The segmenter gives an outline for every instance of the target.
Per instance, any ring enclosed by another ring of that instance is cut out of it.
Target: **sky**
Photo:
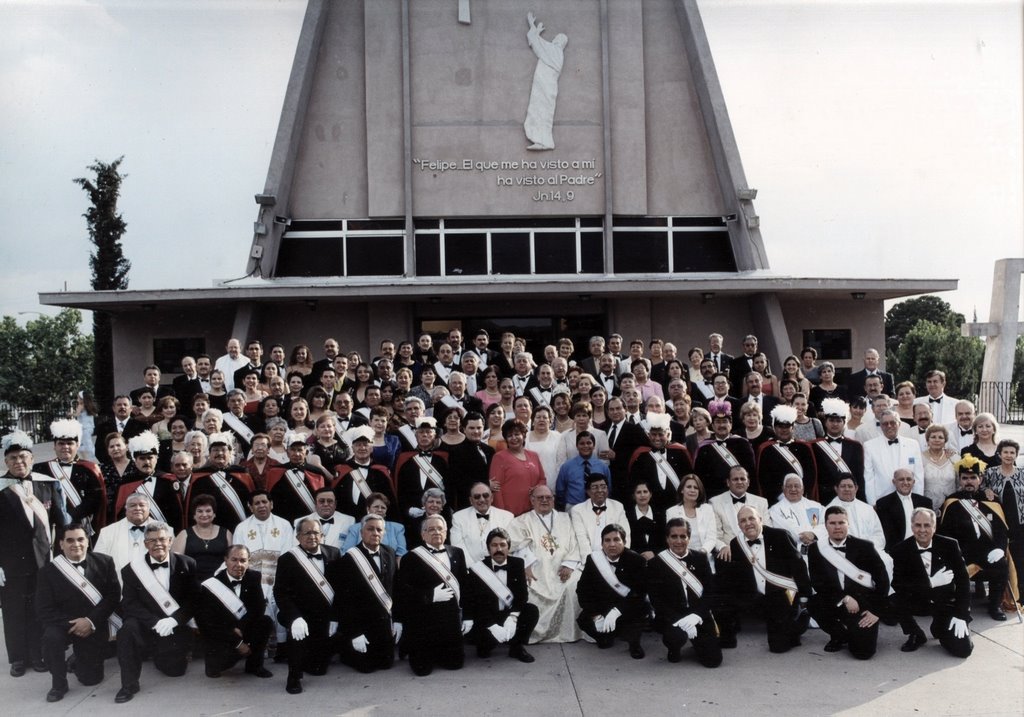
[[[1021,1],[885,0],[700,0],[700,6],[749,184],[759,190],[755,204],[773,272],[794,277],[959,278],[959,290],[940,295],[968,318],[988,319],[994,260],[1024,256],[1024,63]],[[88,290],[90,247],[83,217],[88,197],[71,179],[88,175],[88,164],[124,156],[121,210],[129,228],[122,244],[132,265],[129,288],[200,287],[243,275],[256,212],[253,194],[261,192],[306,2],[292,0],[0,0],[0,214],[6,218],[0,241],[5,276],[0,285],[0,315],[18,315],[20,322],[57,309],[39,306],[37,292]]]

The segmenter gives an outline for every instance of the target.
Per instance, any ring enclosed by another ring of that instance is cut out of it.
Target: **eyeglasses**
[[[305,531],[298,534],[301,536],[321,536],[322,532],[318,530],[308,530],[310,531]]]
[[[489,498],[490,494],[488,493],[486,494],[472,494],[471,497],[473,499],[482,499]]]

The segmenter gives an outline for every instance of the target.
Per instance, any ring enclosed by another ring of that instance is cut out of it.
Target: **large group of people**
[[[828,637],[824,649],[868,660],[875,652],[880,625],[900,625],[911,653],[929,640],[916,618],[931,617],[930,633],[952,656],[970,655],[971,600],[980,598],[993,621],[1017,611],[1024,536],[1024,479],[1017,442],[998,438],[995,418],[947,395],[942,371],[928,372],[924,396],[880,370],[877,350],[866,351],[863,367],[839,385],[835,367],[810,348],[786,358],[777,377],[753,335],[743,338],[741,355],[729,356],[718,333],[680,359],[669,342],[593,336],[583,359],[565,338],[536,358],[514,334],[503,334],[495,351],[485,330],[466,343],[455,328],[437,345],[429,333],[412,342],[382,341],[379,355],[368,360],[327,338],[319,361],[307,346],[272,346],[266,359],[259,340],[229,340],[225,356],[183,356],[180,376],[164,384],[157,366],[144,367],[142,386],[116,396],[108,416],[52,423],[55,459],[33,464],[31,439],[18,431],[2,439],[7,472],[0,482],[0,595],[11,676],[50,671],[50,702],[67,694],[69,665],[84,686],[102,681],[105,660],[116,656],[121,672],[120,704],[138,694],[144,660],[171,677],[185,674],[190,657],[202,655],[207,677],[216,678],[239,663],[256,678],[271,678],[265,658],[287,666],[286,692],[302,693],[304,675],[323,675],[334,657],[361,673],[391,667],[397,654],[418,675],[463,666],[467,643],[485,660],[500,646],[512,658],[531,664],[530,644],[585,640],[605,649],[625,641],[631,658],[644,659],[643,634],[654,629],[675,663],[689,642],[698,663],[717,668],[742,627],[763,623],[769,651],[787,653],[812,626]]]

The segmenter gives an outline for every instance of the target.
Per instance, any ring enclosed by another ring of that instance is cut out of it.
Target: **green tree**
[[[92,289],[97,290],[122,290],[128,288],[128,274],[131,264],[122,252],[121,239],[127,226],[117,208],[121,184],[126,175],[120,174],[119,169],[123,156],[109,163],[97,160],[87,168],[95,174],[95,181],[87,178],[73,179],[89,196],[91,206],[84,215],[95,251],[89,256],[92,270]],[[112,320],[109,312],[96,310],[93,314],[94,355],[93,389],[97,405],[105,406],[110,404],[114,393],[114,380],[112,346]]]
[[[965,320],[964,316],[953,311],[949,303],[936,296],[926,295],[909,299],[894,305],[885,315],[885,333],[886,363],[888,370],[896,375],[907,376],[907,367],[899,365],[899,348],[917,322],[923,320],[958,331]]]
[[[973,397],[979,389],[985,344],[978,338],[961,336],[959,329],[920,319],[908,332],[899,346],[896,355],[901,377],[914,383],[920,395],[924,390],[925,374],[932,369],[939,369],[945,372],[947,380],[946,391],[948,395],[960,397]]]

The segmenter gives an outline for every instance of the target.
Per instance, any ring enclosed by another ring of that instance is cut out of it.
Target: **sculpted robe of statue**
[[[525,133],[530,143],[528,150],[548,150],[554,148],[553,125],[558,89],[558,80],[563,66],[564,50],[568,40],[567,36],[560,33],[551,42],[540,36],[544,29],[543,23],[536,23],[532,11],[528,16],[529,30],[527,36],[528,43],[538,58],[533,80],[527,114],[524,124]]]

